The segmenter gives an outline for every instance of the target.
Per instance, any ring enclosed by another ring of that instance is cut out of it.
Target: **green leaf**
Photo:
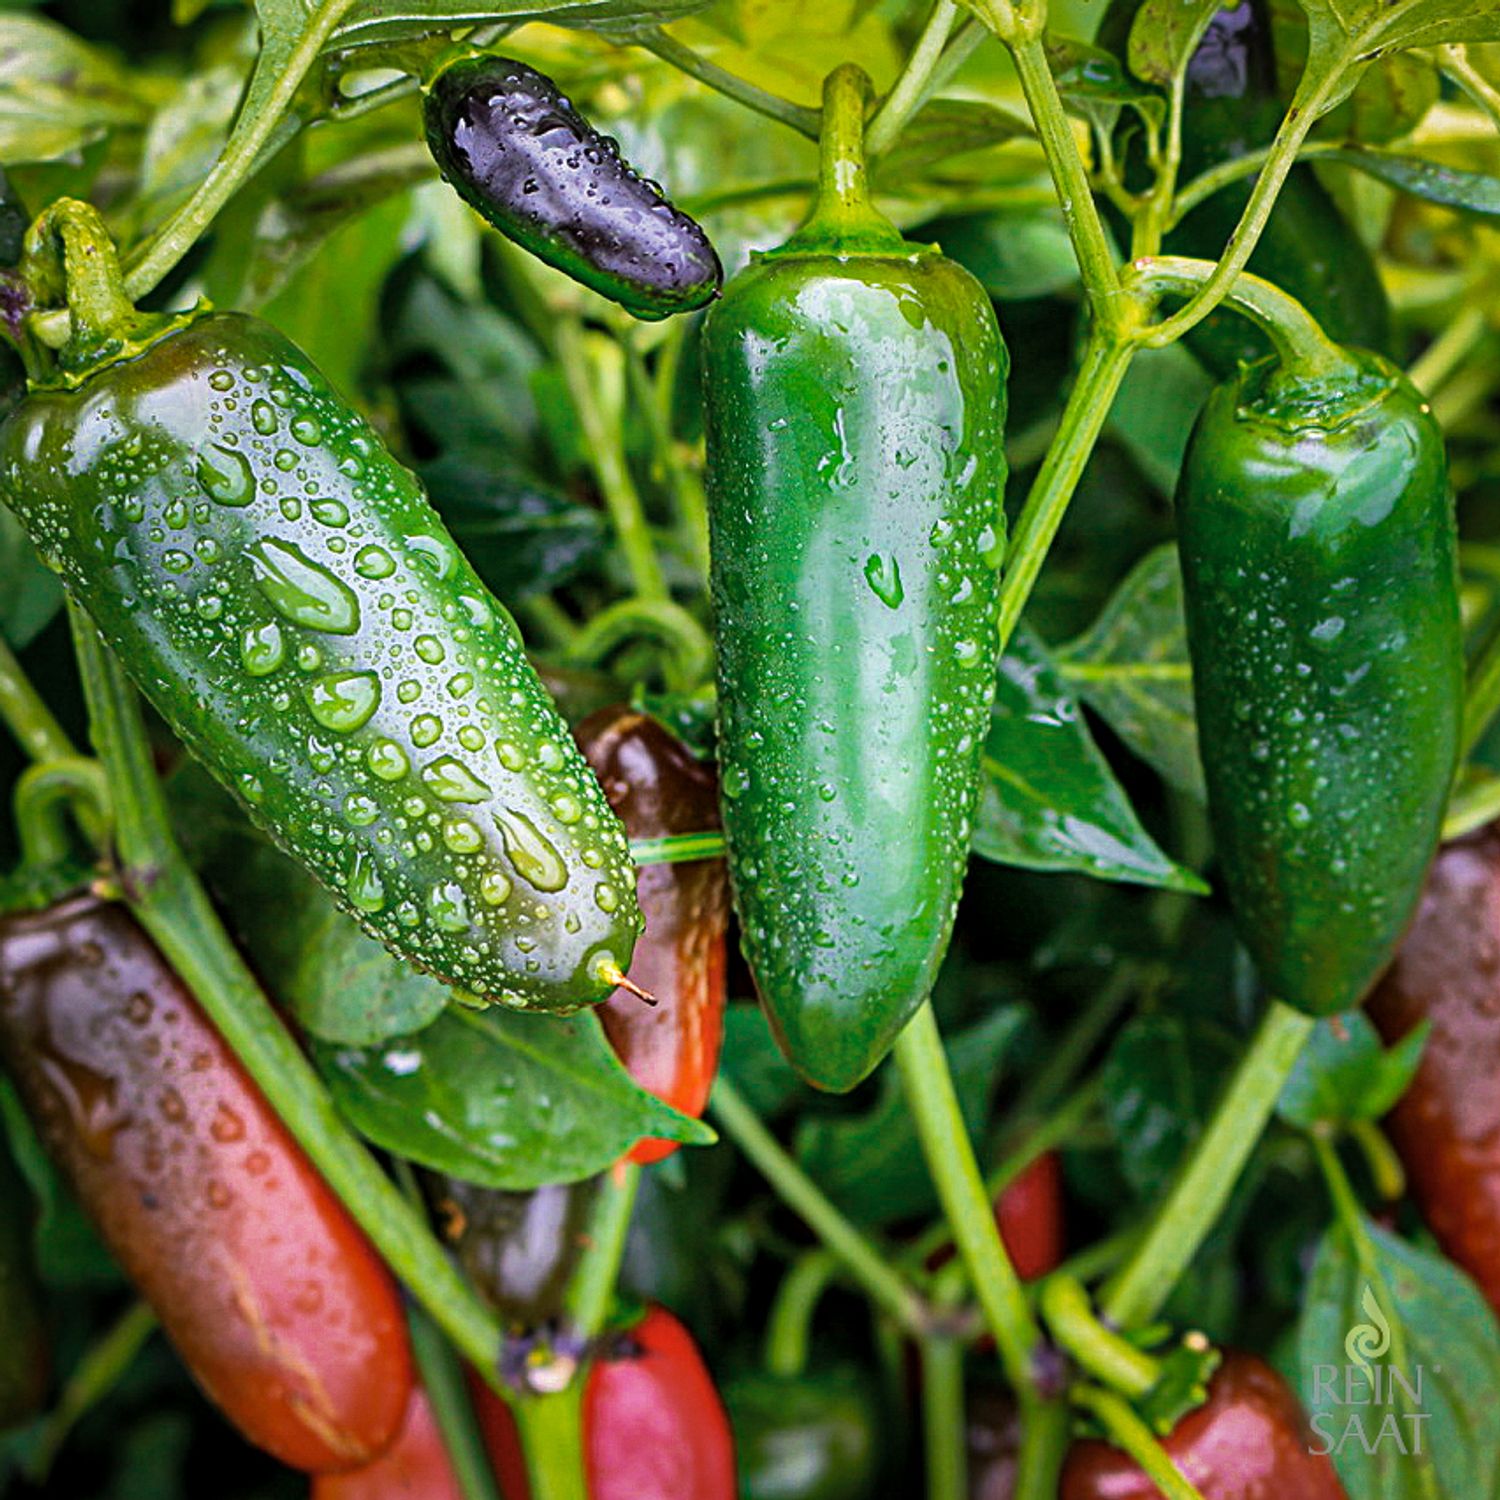
[[[1492,1312],[1470,1280],[1440,1256],[1415,1247],[1361,1217],[1357,1241],[1344,1224],[1333,1225],[1320,1244],[1296,1335],[1299,1384],[1312,1424],[1314,1449],[1329,1451],[1351,1500],[1429,1500],[1433,1497],[1490,1497],[1500,1484],[1500,1333]]]
[[[116,128],[144,126],[150,114],[150,104],[141,97],[133,80],[107,56],[89,46],[62,27],[38,17],[0,14],[0,161],[7,166],[76,156],[84,147]]]
[[[374,1144],[427,1167],[485,1186],[515,1190],[583,1179],[607,1168],[641,1138],[658,1137],[693,1144],[711,1144],[715,1133],[638,1088],[610,1048],[595,1013],[586,1011],[567,1018],[492,1008],[481,1012],[454,1007],[419,1034],[369,1049],[316,1043],[312,1053],[340,1109]]]
[[[1019,137],[1035,135],[1031,125],[1021,117],[979,101],[939,99],[924,106],[905,127],[892,150],[877,161],[872,173],[875,186],[901,188],[912,177],[946,158],[999,145]]]
[[[402,252],[402,235],[407,206],[397,199],[340,224],[269,301],[262,302],[258,285],[248,286],[240,306],[256,308],[304,350],[335,388],[347,392],[355,390],[376,333],[376,308],[386,276]],[[330,317],[329,308],[337,308],[337,316]]]
[[[861,1224],[880,1224],[937,1211],[937,1202],[896,1071],[889,1067],[881,1074],[879,1099],[867,1113],[855,1116],[803,1117],[795,1137],[796,1158],[840,1208]],[[967,1129],[972,1138],[982,1134],[1004,1057],[1026,1013],[1022,1006],[1004,1006],[977,1024],[944,1041]]]
[[[1283,1119],[1307,1131],[1324,1124],[1340,1125],[1383,1117],[1405,1091],[1417,1069],[1431,1024],[1424,1021],[1388,1051],[1383,1045],[1377,1031],[1361,1010],[1322,1019],[1314,1030],[1282,1092],[1277,1109]]]
[[[964,265],[980,282],[993,299],[1002,301],[1021,300],[1054,295],[1074,287],[1078,281],[1077,264],[1060,210],[1050,207],[1001,208],[982,214],[940,218],[923,226],[911,237],[935,242],[946,255]]]
[[[1220,8],[1220,0],[1143,0],[1131,26],[1128,44],[1128,63],[1132,74],[1146,82],[1166,86],[1184,72],[1213,16]]]
[[[1134,359],[1112,407],[1107,429],[1111,438],[1125,448],[1147,479],[1167,498],[1173,494],[1193,424],[1215,380],[1181,343],[1163,349],[1143,351]]]
[[[1349,97],[1370,65],[1388,53],[1450,43],[1500,41],[1500,0],[1298,0],[1308,19],[1307,61],[1296,101],[1302,108],[1318,93],[1320,117]]]
[[[1063,678],[1084,701],[1104,718],[1124,742],[1171,784],[1203,801],[1204,795],[1198,752],[1180,575],[1174,545],[1165,544],[1149,553],[1130,573],[1088,631],[1053,654]]]
[[[1100,878],[1201,893],[1209,889],[1191,872],[1168,858],[1148,835],[1088,729],[1079,706],[1035,634],[1022,625],[1000,666],[982,762],[981,788],[973,842],[975,852],[996,862],[1036,869],[1079,871]]]
[[[505,455],[493,447],[487,450],[450,451],[418,470],[437,509],[488,587],[505,603],[540,593],[548,593],[604,559],[609,530],[599,510],[579,505],[506,463]]]
[[[0,507],[0,608],[0,634],[16,649],[24,647],[55,617],[63,602],[62,589],[56,577],[43,563],[19,523],[8,509]]]
[[[720,1071],[740,1092],[756,1113],[764,1119],[771,1119],[796,1102],[807,1098],[810,1091],[787,1062],[776,1042],[761,1007],[754,1003],[735,1003],[726,1008]]]
[[[414,39],[454,28],[504,21],[515,22],[542,20],[557,25],[625,32],[664,24],[705,8],[711,0],[487,0],[375,0],[362,0],[336,29],[333,40],[339,48]]]
[[[397,960],[358,927],[297,862],[271,846],[248,824],[228,796],[198,763],[188,759],[169,781],[169,804],[184,849],[217,898],[227,920],[276,1002],[288,1009],[302,1029],[329,1042],[371,1046],[391,1036],[414,1032],[430,1023],[449,1003],[447,988]]]
[[[174,96],[156,109],[147,128],[143,145],[137,196],[131,207],[133,218],[147,233],[160,226],[161,221],[208,174],[223,147],[237,106],[242,80],[240,68],[224,63],[186,78]]]
[[[1500,219],[1500,178],[1487,173],[1449,166],[1437,162],[1365,148],[1348,147],[1317,153],[1317,163],[1336,163],[1352,167],[1404,193],[1482,219]]]
[[[1222,1082],[1238,1058],[1239,1049],[1224,1031],[1200,1021],[1168,1015],[1150,1015],[1131,1022],[1118,1034],[1101,1069],[1103,1111],[1120,1151],[1124,1176],[1141,1199],[1151,1198],[1162,1190],[1210,1114]]]

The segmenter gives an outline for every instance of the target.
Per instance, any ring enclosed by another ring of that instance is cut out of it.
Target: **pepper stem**
[[[1305,378],[1337,377],[1347,372],[1351,364],[1350,355],[1330,338],[1303,305],[1270,282],[1243,271],[1235,279],[1223,301],[1256,324],[1268,337],[1280,363],[1289,373]],[[1150,295],[1177,294],[1189,298],[1210,279],[1215,269],[1214,263],[1182,257],[1158,256],[1138,259],[1132,265],[1127,282],[1129,289]],[[1142,338],[1150,334],[1150,327],[1141,329]]]
[[[71,330],[58,359],[67,374],[80,376],[111,360],[132,356],[186,320],[180,315],[142,314],[128,297],[116,247],[98,211],[91,204],[64,197],[46,208],[27,232],[21,269],[40,307],[66,302]]]
[[[886,251],[903,249],[905,243],[896,227],[875,208],[870,195],[864,142],[866,111],[873,92],[867,74],[855,64],[843,63],[825,78],[821,119],[819,185],[812,213],[783,249],[789,253],[816,249],[821,252]]]
[[[75,337],[88,337],[97,340],[125,334],[133,328],[138,316],[125,291],[117,251],[97,211],[90,204],[66,198],[55,201],[38,217],[27,234],[23,264],[40,297],[52,301],[65,294]]]

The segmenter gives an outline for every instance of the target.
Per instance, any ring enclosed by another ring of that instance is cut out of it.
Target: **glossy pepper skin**
[[[492,1309],[514,1329],[531,1330],[559,1316],[569,1280],[584,1249],[596,1181],[550,1185],[526,1193],[483,1187],[431,1173],[423,1179],[444,1239],[453,1247],[469,1281]]]
[[[1369,999],[1368,1012],[1388,1041],[1394,1042],[1424,1020],[1433,1026],[1414,1080],[1385,1123],[1406,1170],[1410,1191],[1443,1251],[1473,1278],[1491,1304],[1500,1311],[1500,961],[1500,828],[1492,827],[1444,847],[1435,862],[1415,918],[1394,962]]]
[[[1319,1016],[1357,1005],[1388,960],[1416,905],[1437,838],[1456,759],[1463,688],[1453,513],[1441,433],[1417,391],[1380,357],[1350,354],[1347,369],[1324,379],[1300,376],[1263,361],[1213,390],[1195,426],[1179,481],[1176,504],[1200,747],[1220,868],[1238,929],[1273,997]]]
[[[713,593],[718,651],[720,776],[730,867],[746,955],[774,1031],[791,1064],[811,1083],[834,1092],[851,1089],[877,1065],[929,990],[946,949],[964,874],[996,653],[1007,356],[988,300],[971,275],[930,248],[911,245],[868,204],[858,147],[858,101],[833,107],[825,94],[824,182],[813,218],[783,248],[761,256],[732,281],[706,321],[704,354]]]
[[[589,1500],[737,1500],[733,1443],[725,1408],[690,1334],[674,1316],[659,1306],[651,1306],[641,1321],[592,1363],[585,1384],[582,1415]],[[494,1398],[476,1402],[482,1433],[507,1500],[530,1500],[517,1430],[508,1409]]]
[[[385,1451],[398,1432],[413,1383],[406,1330],[396,1286],[360,1230],[312,1167],[176,976],[126,910],[85,893],[46,910],[0,920],[0,1054],[39,1135],[120,1264],[155,1311],[191,1373],[245,1437],[292,1467],[322,1472],[363,1465]]]
[[[428,146],[445,180],[489,223],[537,257],[624,307],[638,318],[653,320],[700,307],[714,297],[723,278],[720,263],[702,227],[670,204],[660,188],[622,160],[616,141],[595,131],[547,76],[524,64],[495,54],[469,53],[444,65],[425,89],[424,116]]]
[[[867,1500],[875,1494],[880,1456],[879,1419],[868,1383],[855,1368],[837,1367],[789,1377],[754,1371],[728,1382],[723,1392],[733,1431],[739,1479],[739,1500]]]
[[[646,927],[635,948],[629,978],[657,999],[653,1007],[625,990],[615,990],[598,1011],[607,1037],[636,1083],[686,1114],[703,1115],[718,1067],[726,999],[726,932],[729,909],[728,877],[723,860],[712,858],[679,863],[648,863],[640,867],[635,891]],[[719,822],[716,774],[655,720],[627,707],[602,709],[578,726],[575,737],[631,839],[648,839],[717,830]],[[631,1149],[628,1160],[646,1165],[670,1155],[677,1143],[646,1139]]]
[[[35,391],[0,428],[0,492],[165,720],[273,838],[312,871],[368,931],[405,959],[476,995],[523,1007],[565,1010],[596,1000],[610,987],[604,972],[627,966],[638,921],[625,836],[526,659],[514,624],[472,571],[412,476],[290,343],[266,323],[234,314],[207,314],[160,338],[134,359],[97,368],[73,388]]]
[[[386,1453],[370,1465],[346,1473],[314,1476],[308,1500],[464,1500],[429,1399],[420,1385],[414,1388],[398,1438]]]
[[[1211,1381],[1206,1402],[1182,1418],[1162,1445],[1206,1500],[1345,1500],[1345,1493],[1328,1456],[1308,1451],[1315,1441],[1294,1394],[1270,1367],[1252,1355],[1229,1350]],[[1059,1493],[1060,1500],[1156,1500],[1160,1492],[1128,1456],[1101,1440],[1076,1442],[1065,1463]]]
[[[36,1416],[45,1404],[51,1372],[50,1344],[42,1299],[33,1261],[34,1205],[0,1133],[0,1432]]]
[[[1354,347],[1388,353],[1391,340],[1390,306],[1372,254],[1309,165],[1290,171],[1247,269],[1279,286],[1305,306],[1335,341]],[[1277,92],[1271,27],[1259,0],[1243,0],[1216,13],[1188,67],[1183,122],[1183,160],[1178,183],[1186,185],[1203,172],[1269,145],[1280,124],[1285,106]],[[1166,253],[1219,260],[1248,202],[1255,182],[1253,173],[1226,186],[1188,214],[1163,243]],[[1267,354],[1268,343],[1255,326],[1224,308],[1212,314],[1187,336],[1190,349],[1215,376],[1224,377]],[[1130,27],[1141,0],[1115,0],[1101,25],[1099,44],[1125,55]]]

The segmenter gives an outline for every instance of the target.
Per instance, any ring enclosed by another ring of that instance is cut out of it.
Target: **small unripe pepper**
[[[585,1246],[596,1180],[544,1186],[528,1192],[497,1190],[434,1174],[425,1178],[428,1196],[437,1215],[441,1234],[453,1248],[471,1284],[508,1325],[530,1331],[560,1315],[569,1281]]]

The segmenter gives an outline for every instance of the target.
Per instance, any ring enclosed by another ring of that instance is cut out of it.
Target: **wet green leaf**
[[[586,1178],[613,1164],[641,1137],[661,1137],[697,1145],[715,1139],[709,1127],[674,1110],[636,1086],[607,1043],[596,1015],[588,1011],[566,1018],[492,1008],[481,1012],[455,1006],[422,1032],[366,1048],[315,1044],[313,1054],[341,1111],[375,1144],[422,1165],[485,1186],[517,1190]]]
[[[1203,893],[1208,889],[1195,875],[1167,857],[1146,832],[1087,727],[1077,701],[1035,635],[1023,626],[1015,635],[999,670],[990,726],[983,752],[981,790],[973,840],[975,852],[990,860],[1029,868],[1079,871],[1098,878]]]
[[[1431,1023],[1422,1023],[1387,1051],[1373,1025],[1361,1010],[1319,1020],[1283,1089],[1277,1108],[1282,1118],[1307,1131],[1321,1124],[1343,1125],[1358,1120],[1376,1120],[1383,1116],[1405,1091],[1416,1071]]]
[[[1127,745],[1175,786],[1201,800],[1204,796],[1197,744],[1180,575],[1174,546],[1167,544],[1152,551],[1131,572],[1088,631],[1053,654],[1064,681],[1118,733]]]
[[[1495,1317],[1472,1282],[1441,1256],[1414,1246],[1361,1217],[1355,1234],[1343,1223],[1330,1228],[1317,1254],[1298,1328],[1297,1375],[1317,1451],[1329,1451],[1351,1500],[1430,1500],[1434,1496],[1491,1496],[1500,1484],[1500,1405],[1492,1395],[1500,1383],[1500,1334]]]

